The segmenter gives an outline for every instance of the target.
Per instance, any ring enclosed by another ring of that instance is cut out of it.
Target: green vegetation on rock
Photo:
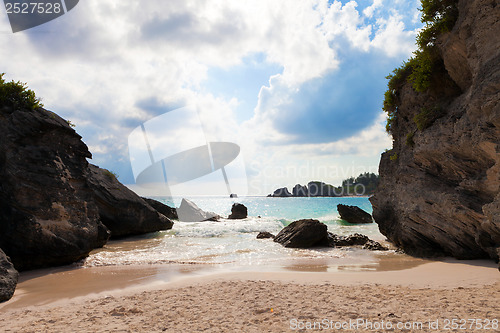
[[[3,77],[6,73],[0,73],[0,108],[5,106],[10,107],[17,109],[21,109],[34,110],[40,107],[43,107],[43,105],[32,90],[28,89],[27,84],[19,81],[17,82],[14,81],[6,82]]]
[[[405,82],[411,82],[414,89],[418,92],[424,92],[430,88],[433,74],[438,68],[442,61],[436,47],[436,40],[440,34],[450,31],[453,27],[458,17],[457,0],[421,0],[422,6],[420,10],[422,14],[421,21],[425,24],[425,28],[421,31],[417,37],[418,50],[414,52],[414,56],[409,60],[404,62],[402,66],[394,70],[393,73],[387,76],[388,82],[388,89],[385,94],[383,109],[388,115],[386,129],[388,133],[393,134],[393,126],[397,113],[397,109],[399,104],[397,92]]]

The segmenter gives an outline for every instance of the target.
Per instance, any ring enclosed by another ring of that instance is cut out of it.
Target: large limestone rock
[[[373,205],[373,215],[381,231],[388,239],[408,252],[420,255],[447,254],[460,258],[481,258],[490,257],[497,260],[500,246],[500,79],[500,7],[494,0],[459,0],[458,5],[459,17],[452,31],[441,36],[438,40],[437,45],[442,57],[444,71],[434,79],[430,91],[417,94],[407,82],[397,92],[397,98],[400,102],[393,127],[394,149],[383,154],[380,164],[381,181],[371,201]],[[428,128],[418,130],[413,119],[425,109],[439,110],[434,121]]]
[[[352,206],[340,204],[338,204],[337,207],[341,219],[350,223],[357,224],[364,224],[373,222],[372,216],[368,213],[356,206]]]
[[[118,181],[114,175],[107,170],[98,167],[94,165],[89,165],[89,172],[88,182],[94,194],[94,199],[97,205],[100,218],[102,222],[111,232],[111,237],[121,237],[171,229],[174,223],[148,204],[139,196]]]
[[[293,222],[281,230],[274,239],[274,241],[286,247],[292,248],[296,248],[327,247],[329,246],[329,236],[326,225],[317,220],[307,219]]]
[[[0,246],[11,259],[15,267],[20,270],[50,266],[68,264],[85,257],[93,249],[105,244],[109,236],[109,230],[100,222],[98,209],[93,199],[94,195],[87,183],[88,163],[86,159],[91,157],[86,145],[81,141],[81,137],[69,126],[67,122],[55,114],[42,108],[35,110],[16,110],[0,105]]]
[[[220,216],[215,213],[211,212],[207,212],[198,207],[195,203],[187,199],[183,198],[180,206],[177,210],[178,215],[180,221],[189,222],[215,221],[219,220]]]
[[[11,262],[9,257],[6,256],[4,252],[0,248],[0,303],[9,300],[13,295],[17,284],[18,278],[18,273],[13,266]]]

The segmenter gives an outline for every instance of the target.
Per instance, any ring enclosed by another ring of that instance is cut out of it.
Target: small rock
[[[387,251],[388,249],[388,248],[373,240],[369,240],[363,245],[363,249],[365,249],[375,251]]]
[[[248,214],[247,207],[240,203],[234,203],[232,206],[231,210],[231,214],[229,215],[228,219],[242,219],[246,218]]]
[[[259,233],[256,238],[259,239],[265,239],[272,238],[274,239],[275,237],[276,236],[268,232],[259,232]]]

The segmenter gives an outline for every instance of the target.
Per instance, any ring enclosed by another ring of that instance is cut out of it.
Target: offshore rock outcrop
[[[0,105],[0,247],[11,259],[16,269],[20,270],[59,265],[68,264],[83,258],[93,249],[103,246],[108,241],[109,231],[100,221],[98,209],[93,199],[94,195],[87,183],[88,163],[86,159],[91,157],[86,145],[81,141],[81,137],[69,126],[68,122],[51,112],[40,108],[33,110],[14,109]]]
[[[381,231],[391,241],[408,252],[417,255],[447,254],[459,258],[492,258],[498,260],[500,245],[500,41],[500,7],[495,0],[459,0],[458,4],[459,16],[451,32],[440,35],[437,42],[444,70],[442,75],[434,75],[430,90],[418,94],[407,81],[397,92],[397,97],[400,102],[393,125],[393,150],[383,154],[380,164],[380,183],[371,201],[373,205],[373,216]],[[415,116],[422,115],[423,110],[435,110],[433,117],[424,128],[417,129]]]

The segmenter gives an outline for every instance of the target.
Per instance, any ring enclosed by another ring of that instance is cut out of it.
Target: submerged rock
[[[167,217],[167,218],[177,220],[178,218],[177,212],[175,208],[169,206],[164,204],[163,203],[153,199],[142,197],[143,200],[152,207],[160,213]]]
[[[98,167],[94,165],[89,165],[90,175],[89,173],[88,182],[94,194],[94,198],[97,205],[100,218],[102,222],[111,232],[111,237],[121,237],[171,229],[174,223],[148,204],[140,197],[135,193],[119,182],[114,175],[107,170]]]
[[[293,248],[307,248],[324,246],[329,246],[328,237],[327,226],[317,220],[309,219],[305,219],[294,222],[282,229],[274,239],[274,241],[286,247]]]
[[[275,236],[276,235],[274,235],[269,232],[259,232],[259,233],[256,238],[259,239],[266,239],[273,238],[274,240]]]
[[[87,158],[91,157],[87,147],[81,140],[80,136],[69,126],[68,122],[55,114],[42,108],[34,109],[14,109],[0,105],[0,247],[10,258],[16,269],[21,270],[68,264],[86,257],[90,251],[105,244],[109,236],[109,231],[100,221],[98,209],[94,201],[94,195],[87,182],[87,177],[89,172]]]
[[[248,217],[247,207],[240,203],[234,203],[232,206],[231,210],[231,214],[229,215],[228,219],[244,219]]]
[[[354,224],[369,223],[373,223],[372,216],[368,213],[356,206],[352,206],[340,204],[336,206],[341,219],[347,222]]]
[[[218,221],[221,217],[215,213],[211,212],[206,212],[201,209],[193,202],[187,199],[183,198],[180,206],[177,210],[178,215],[180,221],[189,222],[213,221]]]
[[[12,264],[9,257],[6,256],[4,252],[0,248],[0,303],[9,300],[13,295],[17,284],[18,278],[18,273]]]

